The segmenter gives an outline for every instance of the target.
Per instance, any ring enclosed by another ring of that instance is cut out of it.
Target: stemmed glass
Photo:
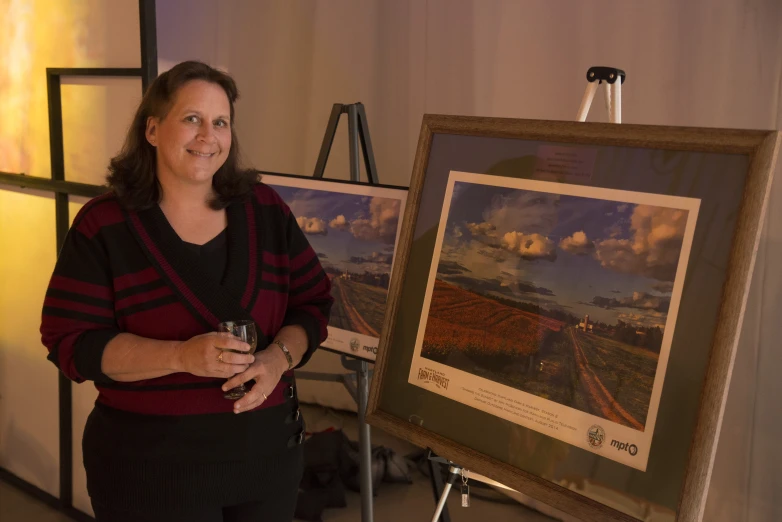
[[[252,354],[255,352],[257,344],[257,334],[255,324],[252,320],[240,320],[238,321],[231,321],[221,322],[218,326],[218,331],[223,332],[228,332],[250,346],[250,352],[242,352],[237,350],[223,349],[223,351],[238,353],[247,353]],[[241,398],[248,392],[244,384],[240,385],[231,389],[224,393],[224,398],[236,400]]]

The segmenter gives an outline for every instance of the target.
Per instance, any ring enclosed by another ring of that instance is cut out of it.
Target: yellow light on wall
[[[55,218],[55,203],[51,194],[25,191],[0,190],[0,243],[2,250],[0,263],[0,465],[25,480],[54,495],[59,495],[59,450],[57,370],[46,358],[47,353],[40,341],[39,327],[43,300],[56,256],[55,230],[52,224]]]
[[[46,358],[47,353],[40,341],[39,327],[44,296],[56,258],[54,198],[52,194],[0,187],[0,314],[0,465],[15,475],[55,496],[59,496],[59,419],[57,370]],[[133,25],[132,17],[127,16],[128,9],[137,12],[137,0],[103,1],[99,0],[0,0],[0,152],[0,170],[50,178],[50,164],[46,68],[108,66],[105,40],[122,32],[111,33],[111,27]],[[78,108],[82,114],[97,122],[106,112],[105,103],[82,104]],[[71,152],[87,149],[90,145],[80,133],[72,133]],[[133,56],[139,56],[137,40],[131,43]],[[62,101],[66,107],[73,94],[68,94]],[[74,497],[86,497],[79,490]],[[81,431],[82,421],[73,429]],[[123,19],[118,19],[116,11],[122,12]],[[71,204],[72,213],[80,205]],[[138,24],[132,29],[138,34]],[[123,66],[138,66],[125,62]]]
[[[0,170],[8,172],[21,172],[35,176],[50,177],[46,67],[95,67],[102,61],[101,46],[89,37],[88,19],[110,7],[108,3],[100,1],[52,0],[0,0],[0,13],[4,13],[0,27],[0,61],[3,65],[0,75],[0,112],[3,116],[0,122]]]

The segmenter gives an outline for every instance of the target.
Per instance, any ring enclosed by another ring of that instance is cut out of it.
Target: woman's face
[[[230,150],[231,140],[230,104],[225,91],[217,84],[199,80],[193,80],[183,85],[175,95],[174,102],[167,115],[162,119],[151,117],[147,120],[146,138],[157,150],[157,177],[165,187],[167,181],[194,184],[211,184],[212,177],[225,161]]]

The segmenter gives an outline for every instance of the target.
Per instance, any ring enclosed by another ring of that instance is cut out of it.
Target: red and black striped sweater
[[[119,499],[111,488],[125,488],[124,500],[161,506],[193,501],[230,502],[249,496],[262,485],[249,483],[270,478],[248,477],[264,466],[273,474],[274,456],[285,452],[301,430],[292,371],[287,372],[267,401],[254,411],[233,415],[233,401],[223,398],[222,380],[181,373],[129,383],[116,382],[101,372],[101,357],[106,344],[121,331],[159,340],[184,340],[214,330],[220,321],[253,318],[259,329],[258,349],[265,347],[283,325],[298,324],[306,330],[310,345],[299,366],[303,365],[326,337],[332,299],[329,279],[286,204],[273,189],[259,182],[250,197],[227,206],[227,261],[222,281],[207,276],[209,270],[176,234],[157,205],[139,212],[125,211],[111,192],[90,201],[78,213],[61,250],[44,301],[41,330],[42,341],[49,351],[49,359],[74,382],[94,381],[99,394],[84,433],[84,455],[90,495],[116,504]],[[215,481],[228,482],[215,491]]]

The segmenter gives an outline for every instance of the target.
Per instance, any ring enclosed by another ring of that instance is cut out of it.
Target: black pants
[[[276,495],[263,501],[246,503],[234,506],[192,509],[185,509],[179,512],[160,512],[156,513],[144,512],[133,512],[125,510],[116,510],[109,507],[98,505],[93,502],[93,507],[97,522],[291,522],[294,516],[297,494],[295,487],[290,493]]]

